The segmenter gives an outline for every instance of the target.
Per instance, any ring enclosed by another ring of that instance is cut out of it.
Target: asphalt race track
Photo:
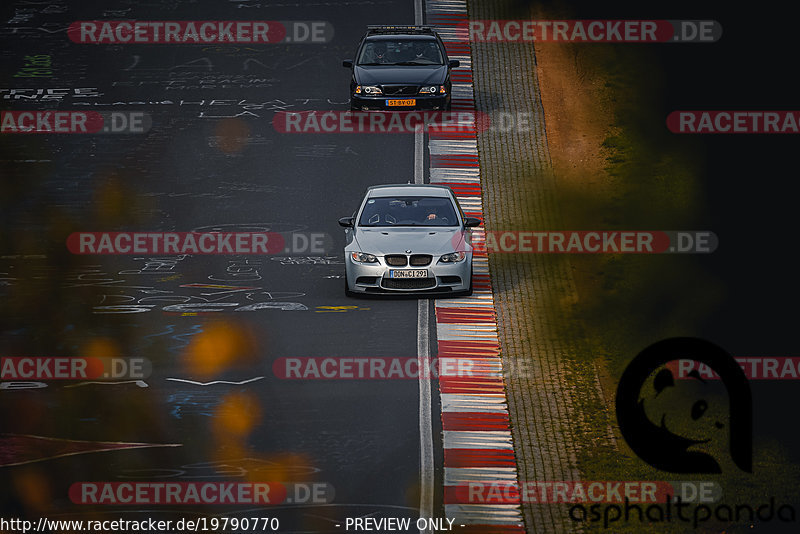
[[[6,0],[0,11],[0,532],[231,532],[335,533],[356,531],[485,534],[588,531],[661,532],[681,527],[624,520],[601,530],[599,517],[573,517],[575,509],[619,510],[621,495],[567,497],[558,492],[583,485],[660,484],[656,507],[684,488],[714,488],[691,502],[695,512],[736,505],[800,507],[795,392],[800,364],[796,351],[795,145],[800,124],[793,73],[794,19],[787,7],[764,4],[749,10],[684,2],[655,5],[506,0]],[[352,217],[369,185],[407,183],[448,185],[468,216],[482,219],[473,231],[473,294],[467,298],[345,296],[342,217]],[[371,111],[368,132],[328,131],[315,117],[350,118],[350,69],[345,69],[368,25],[432,25],[459,66],[450,71],[456,130],[381,131],[374,120],[409,115]],[[797,532],[796,521],[716,516],[692,530],[708,532]],[[666,372],[630,362],[653,345],[676,347]],[[657,250],[617,250],[616,234],[658,239]],[[635,30],[624,38],[593,38],[591,28],[624,24]],[[724,354],[694,375],[685,364],[719,352]],[[97,521],[106,526],[91,530],[53,521]],[[429,374],[419,367],[446,362],[458,368]],[[159,527],[132,527],[119,521],[164,521]],[[658,39],[647,41],[639,25],[658,29]],[[713,248],[701,249],[700,236],[713,236]],[[680,33],[711,27],[705,38]],[[602,234],[603,250],[587,246]],[[704,455],[724,462],[692,463]]]
[[[147,358],[153,373],[141,380],[47,382],[45,387],[6,391],[0,409],[5,453],[4,480],[45,479],[53,517],[71,518],[138,515],[152,517],[200,515],[196,508],[79,506],[65,499],[71,484],[81,481],[109,481],[272,480],[325,488],[312,500],[300,491],[294,503],[257,510],[240,506],[214,508],[214,514],[280,517],[281,532],[326,532],[349,516],[419,518],[420,448],[417,380],[283,380],[272,367],[279,357],[417,357],[417,300],[349,300],[343,294],[342,233],[336,219],[352,214],[368,184],[413,182],[414,135],[297,135],[277,133],[271,122],[275,110],[347,110],[348,73],[340,61],[352,55],[367,23],[414,23],[413,4],[399,1],[358,2],[358,10],[344,10],[336,3],[301,10],[291,5],[232,2],[202,5],[171,1],[82,4],[33,7],[32,27],[4,26],[1,37],[6,62],[18,55],[49,55],[54,74],[47,78],[14,79],[12,88],[64,88],[57,102],[39,98],[4,100],[5,108],[145,112],[153,119],[149,134],[16,136],[3,138],[2,159],[14,172],[26,195],[3,213],[4,235],[26,252],[2,258],[3,277],[25,288],[3,312],[3,354],[64,356],[105,350],[126,358]],[[69,43],[64,32],[40,29],[111,17],[162,20],[323,20],[335,28],[335,43],[105,46]],[[289,250],[270,255],[69,255],[64,252],[65,229],[72,231],[186,232],[199,230],[283,232],[324,237],[315,245],[298,239]],[[31,503],[19,501],[19,485],[1,485],[3,515],[31,514]],[[43,444],[32,436],[92,442]],[[2,18],[8,20],[25,6],[5,5]]]

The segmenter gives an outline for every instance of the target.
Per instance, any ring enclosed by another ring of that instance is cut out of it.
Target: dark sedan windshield
[[[443,65],[443,58],[436,39],[399,39],[382,39],[368,40],[364,45],[359,56],[357,64],[362,66],[377,65]]]
[[[458,226],[458,221],[454,207],[450,199],[443,197],[397,196],[399,197],[377,197],[368,199],[359,220],[359,225],[373,227],[406,226]]]

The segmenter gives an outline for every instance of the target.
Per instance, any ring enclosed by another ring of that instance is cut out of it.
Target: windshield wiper
[[[415,61],[404,61],[402,62],[395,63],[395,65],[402,65],[406,66],[413,65],[423,66],[427,66],[442,65],[431,62],[432,63],[423,63]]]

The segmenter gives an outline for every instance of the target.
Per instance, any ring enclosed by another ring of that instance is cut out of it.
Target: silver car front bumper
[[[439,256],[435,256],[428,266],[415,266],[393,267],[386,264],[385,256],[378,256],[378,263],[362,263],[352,260],[350,253],[346,251],[345,264],[345,269],[349,290],[355,293],[376,294],[382,293],[407,294],[431,292],[438,293],[455,293],[469,290],[471,284],[472,262],[472,256],[471,252],[467,254],[464,260],[454,263],[447,263],[439,261]],[[401,278],[391,276],[391,271],[409,271],[411,270],[426,270],[427,277],[417,278]]]

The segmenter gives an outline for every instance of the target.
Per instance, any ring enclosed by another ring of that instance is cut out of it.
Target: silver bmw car
[[[480,225],[480,219],[465,217],[452,190],[446,186],[409,184],[405,185],[380,185],[369,188],[354,216],[341,218],[338,223],[345,228],[345,291],[348,296],[363,294],[410,294],[431,293],[455,295],[470,295],[472,291],[472,261],[471,228]]]

